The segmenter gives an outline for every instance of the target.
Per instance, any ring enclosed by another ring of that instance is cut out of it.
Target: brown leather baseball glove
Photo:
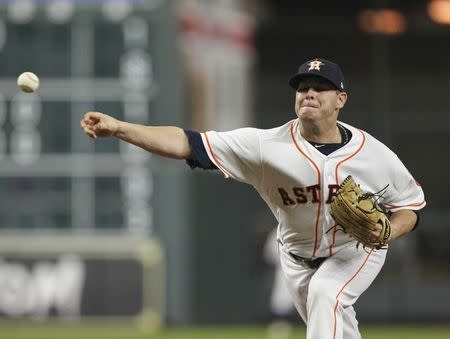
[[[368,193],[363,191],[350,174],[341,184],[334,199],[331,203],[331,214],[337,224],[341,226],[345,232],[349,234],[365,247],[376,249],[381,249],[386,245],[391,233],[391,225],[385,210],[377,201],[380,196],[379,192],[375,193]],[[377,238],[372,231],[376,230],[375,224],[379,224],[383,227]]]

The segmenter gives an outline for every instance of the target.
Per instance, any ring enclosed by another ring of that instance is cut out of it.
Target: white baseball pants
[[[287,284],[297,310],[307,327],[307,339],[361,339],[353,305],[361,294],[368,288],[380,271],[385,261],[387,250],[364,250],[360,245],[358,250],[354,244],[345,247],[325,260],[319,268],[311,269],[304,264],[295,261],[286,251],[281,243],[279,249],[282,269],[287,280]]]

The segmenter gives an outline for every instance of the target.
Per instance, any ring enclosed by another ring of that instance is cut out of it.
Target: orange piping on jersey
[[[362,141],[360,145],[356,151],[352,154],[346,158],[342,160],[337,164],[335,169],[336,185],[339,185],[338,178],[338,169],[341,164],[355,156],[362,148],[364,146],[366,138],[364,133],[360,130],[357,130],[361,133],[362,137]]]
[[[343,291],[348,285],[358,274],[364,266],[366,263],[370,255],[372,254],[373,250],[373,248],[367,255],[365,259],[362,264],[354,274],[344,285],[341,289],[336,296],[336,301],[334,309],[334,318],[333,339],[337,338],[336,337],[337,318],[336,317],[337,308],[339,304],[339,297]]]
[[[421,201],[423,202],[417,203],[406,205],[392,205],[386,204],[386,208],[387,207],[391,209],[396,208],[413,207],[418,207],[424,204],[425,204],[425,200]]]
[[[329,247],[329,256],[332,256],[333,254],[333,253],[332,249],[336,241],[336,235],[338,228],[336,223],[333,227],[334,228],[333,231],[332,242],[330,246]]]
[[[362,136],[362,141],[360,145],[357,150],[346,158],[340,161],[336,166],[335,171],[336,185],[339,185],[338,178],[338,169],[341,164],[348,160],[349,160],[355,156],[363,147],[365,143],[366,138],[364,133],[360,130],[358,129]],[[332,254],[332,246],[334,246],[335,242],[335,238],[336,232],[333,232],[333,241],[329,249],[330,257]]]
[[[223,172],[228,176],[232,177],[232,176],[223,166],[218,159],[214,153],[214,152],[211,146],[209,139],[207,135],[207,133],[203,133],[204,137],[205,136],[209,150],[210,150],[211,155],[213,158],[216,164],[220,169]]]
[[[308,160],[309,160],[316,170],[318,175],[318,183],[320,191],[322,190],[321,185],[321,174],[319,169],[316,163],[309,157],[303,152],[296,140],[294,133],[294,122],[292,122],[290,128],[291,136],[293,140],[296,147],[303,156]],[[314,246],[312,256],[313,257],[315,256],[317,248],[318,236],[318,229],[320,217],[321,205],[322,196],[321,191],[319,195],[320,199],[318,205],[316,220],[315,225],[315,235]]]

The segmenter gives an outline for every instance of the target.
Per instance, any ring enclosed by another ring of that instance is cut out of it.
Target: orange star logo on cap
[[[309,67],[308,71],[312,70],[316,70],[320,71],[320,67],[326,65],[321,61],[316,59],[308,63]]]

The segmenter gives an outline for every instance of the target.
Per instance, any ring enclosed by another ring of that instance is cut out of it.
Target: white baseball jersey
[[[402,209],[420,210],[426,204],[422,189],[393,151],[366,132],[339,121],[339,123],[351,131],[353,136],[347,144],[328,155],[323,154],[301,136],[299,129],[299,120],[295,119],[282,126],[271,129],[244,128],[226,132],[209,131],[202,134],[202,139],[210,159],[222,172],[225,176],[253,185],[271,209],[278,222],[278,238],[290,252],[306,258],[327,257],[354,241],[349,235],[339,230],[330,214],[330,203],[340,183],[351,174],[364,191],[377,192],[388,186],[380,201],[392,212]]]

